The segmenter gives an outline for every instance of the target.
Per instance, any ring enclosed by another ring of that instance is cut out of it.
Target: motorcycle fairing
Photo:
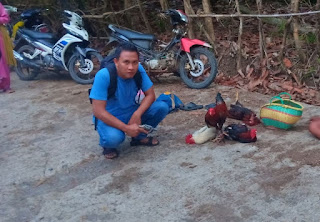
[[[190,53],[190,48],[195,45],[198,45],[207,47],[211,48],[213,47],[209,44],[203,41],[196,39],[182,38],[181,41],[181,50],[186,52]]]
[[[79,42],[80,43],[84,41],[72,35],[68,34],[66,34],[56,43],[52,49],[52,54],[54,58],[55,59],[60,62],[62,63],[63,67],[67,70],[68,70],[65,59],[65,54],[69,46],[75,43]]]
[[[63,26],[67,31],[67,32],[73,35],[83,39],[87,41],[89,40],[89,36],[87,31],[81,27],[71,25],[64,23],[63,22]]]
[[[34,46],[36,46],[36,47],[41,49],[43,51],[47,52],[47,54],[52,54],[52,48],[54,44],[50,45],[51,44],[45,41],[39,40],[38,40],[34,42]]]

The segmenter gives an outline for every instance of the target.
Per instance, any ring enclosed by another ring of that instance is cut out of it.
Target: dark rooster
[[[230,105],[230,109],[228,113],[228,117],[234,119],[241,120],[246,124],[250,126],[252,126],[256,125],[260,123],[260,121],[259,119],[253,111],[249,109],[244,107],[238,100],[238,93],[237,91],[236,97],[236,101],[234,105],[232,104]]]
[[[218,93],[216,97],[216,106],[212,108],[209,108],[205,116],[205,121],[208,127],[215,127],[217,130],[217,134],[220,132],[220,135],[217,135],[216,139],[215,141],[220,142],[224,137],[222,131],[223,124],[224,124],[228,115],[228,112],[227,107],[220,93]]]
[[[242,143],[245,143],[256,142],[257,138],[256,136],[257,132],[257,130],[255,129],[250,129],[244,124],[229,124],[224,130],[225,139],[226,138],[232,140],[238,141]]]

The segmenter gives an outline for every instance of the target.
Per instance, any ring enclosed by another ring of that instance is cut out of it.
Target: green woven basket
[[[263,106],[262,107],[260,111],[260,116],[262,123],[266,126],[273,126],[277,128],[284,129],[288,129],[292,127],[301,117],[303,112],[303,106],[300,104],[292,100],[291,95],[288,93],[282,92],[284,93],[281,93],[277,96],[271,98],[270,103]],[[281,95],[288,95],[290,99],[285,99],[281,98]]]

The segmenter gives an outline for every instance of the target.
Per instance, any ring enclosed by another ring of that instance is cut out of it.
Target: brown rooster
[[[256,125],[260,123],[260,121],[259,119],[253,111],[249,109],[244,107],[238,100],[238,93],[237,91],[236,97],[236,101],[234,105],[232,104],[230,105],[230,109],[228,113],[228,117],[234,119],[241,120],[246,124],[250,126],[252,126]]]
[[[216,97],[216,106],[212,108],[209,108],[205,116],[205,121],[208,127],[215,127],[217,130],[217,134],[220,132],[219,136],[218,134],[215,141],[220,142],[224,137],[222,130],[223,125],[225,122],[228,115],[228,112],[227,107],[220,93],[218,93]]]

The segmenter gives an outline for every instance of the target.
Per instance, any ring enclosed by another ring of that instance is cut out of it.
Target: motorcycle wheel
[[[187,54],[185,54],[181,57],[179,65],[179,70],[180,76],[186,85],[191,88],[197,89],[206,88],[212,83],[216,76],[217,72],[217,65],[214,53],[206,48],[201,47],[191,48],[190,54],[196,67],[196,70],[191,70],[191,65],[189,64],[189,60]]]
[[[86,68],[81,68],[80,65],[80,59],[79,55],[73,55],[70,59],[68,68],[71,76],[73,80],[80,84],[92,84],[94,80],[95,75],[100,69],[101,62],[102,60],[102,56],[97,52],[88,52],[85,58]]]
[[[28,67],[22,64],[17,60],[17,66],[15,69],[16,72],[20,79],[23,80],[27,81],[34,80],[37,76],[39,72],[39,70]],[[28,45],[25,45],[23,46],[16,51],[21,55],[23,55],[23,52],[25,52],[32,55],[33,54],[35,49],[32,47]]]

